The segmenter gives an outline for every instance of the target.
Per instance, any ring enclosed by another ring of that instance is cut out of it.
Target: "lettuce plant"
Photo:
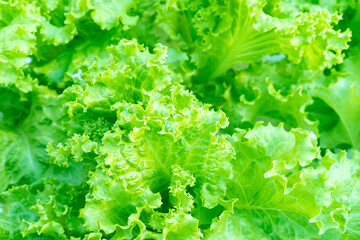
[[[68,0],[3,0],[0,4],[0,239],[92,240],[149,239],[340,239],[360,239],[360,2],[356,0],[319,1],[309,0],[147,0]]]

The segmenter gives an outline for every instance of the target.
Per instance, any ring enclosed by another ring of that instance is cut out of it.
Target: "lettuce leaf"
[[[0,2],[0,239],[69,239],[73,240],[166,239],[360,239],[360,192],[359,65],[359,2],[354,0],[324,1],[255,0],[139,1],[57,0],[12,0]]]

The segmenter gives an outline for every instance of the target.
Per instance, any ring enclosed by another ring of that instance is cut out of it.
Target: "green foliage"
[[[356,0],[321,1],[263,0],[153,0],[149,1],[127,0],[65,0],[8,0],[0,3],[0,239],[92,240],[149,239],[360,239],[360,74],[359,25],[360,3]]]

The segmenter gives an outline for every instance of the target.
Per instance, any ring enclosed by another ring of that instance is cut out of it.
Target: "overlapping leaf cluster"
[[[357,0],[322,1],[258,0],[206,0],[192,1],[86,0],[52,1],[4,0],[0,5],[0,239],[246,239],[360,239],[360,68],[359,44],[360,4]]]

